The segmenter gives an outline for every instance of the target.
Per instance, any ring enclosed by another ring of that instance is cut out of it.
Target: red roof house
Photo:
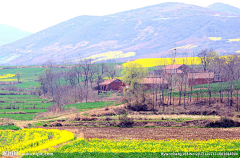
[[[188,66],[184,64],[171,64],[173,65],[168,65],[164,67],[160,70],[162,70],[162,76],[166,77],[170,75],[175,75],[182,76],[187,75],[187,73],[191,71],[191,68]]]
[[[114,90],[122,90],[125,85],[121,80],[117,79],[106,79],[105,81],[99,84],[99,90],[107,91]],[[98,86],[94,88],[96,89],[97,90],[98,90]]]

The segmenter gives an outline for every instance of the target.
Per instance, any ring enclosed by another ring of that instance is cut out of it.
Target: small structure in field
[[[99,90],[105,91],[116,90],[121,90],[122,92],[123,88],[125,88],[125,85],[121,80],[117,79],[106,79],[105,81],[99,84]],[[98,90],[98,86],[97,87],[96,85],[95,90]]]
[[[214,73],[212,72],[207,72],[203,73],[188,73],[188,79],[189,85],[195,85],[204,84],[213,83],[214,81]]]
[[[143,78],[140,84],[143,85],[144,85],[144,89],[147,90],[151,89],[158,88],[168,89],[168,83],[166,79],[162,78]]]

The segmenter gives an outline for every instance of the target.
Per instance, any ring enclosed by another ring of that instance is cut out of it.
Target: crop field
[[[89,102],[87,103],[80,103],[72,104],[64,105],[63,108],[69,109],[73,108],[82,109],[90,109],[104,107],[109,106],[113,104],[113,102]]]
[[[55,103],[49,103],[45,102],[48,100],[39,98],[39,96],[31,95],[0,95],[0,118],[10,118],[14,120],[32,120],[38,114],[44,112],[46,112],[50,106],[54,104]]]
[[[62,130],[62,131],[54,129],[50,130],[42,129],[24,129],[22,130],[14,131],[14,132],[6,130],[0,130],[0,143],[1,141],[0,148],[0,155],[4,155],[5,150],[6,151],[18,151],[20,156],[23,153],[38,152],[43,149],[46,149],[65,142],[73,139],[74,138],[74,134],[70,132]]]
[[[151,67],[160,66],[164,66],[172,64],[174,59],[172,58],[145,58],[143,59],[137,59],[133,61],[127,62],[123,64],[121,64],[125,67],[130,63],[136,63],[140,64],[144,67]],[[191,64],[196,65],[201,65],[201,59],[198,57],[183,57],[181,58],[175,58],[175,60],[174,64],[178,64],[193,65]],[[229,56],[220,56],[223,58],[227,58]]]
[[[6,79],[18,79],[15,76],[15,75],[17,71],[21,72],[21,76],[20,80],[21,82],[21,79],[26,80],[32,81],[36,79],[42,72],[45,68],[14,68],[12,69],[1,69],[0,71],[0,75],[7,76],[9,76]],[[11,78],[9,75],[11,74]]]
[[[31,128],[33,129],[25,129],[14,131],[0,130],[0,141],[2,142],[0,145],[0,154],[6,155],[6,151],[18,151],[18,154],[25,157],[29,157],[31,156],[25,156],[23,155],[32,153],[31,157],[78,157],[80,156],[89,157],[109,155],[109,157],[112,157],[120,155],[126,155],[123,157],[129,157],[133,156],[142,157],[150,157],[165,155],[173,153],[178,154],[177,157],[180,157],[187,153],[198,154],[200,153],[209,154],[213,153],[221,155],[222,154],[232,154],[227,157],[235,157],[238,155],[240,147],[240,139],[214,139],[202,140],[199,137],[199,140],[177,139],[172,138],[166,139],[157,139],[159,140],[151,139],[119,139],[79,138],[76,139],[74,133],[69,132],[64,130],[52,129],[43,129],[39,128],[37,129]],[[47,156],[38,156],[42,154],[47,155],[47,153],[53,155]],[[207,136],[212,133],[206,133]],[[202,155],[203,158],[206,155]]]
[[[223,151],[235,151],[239,149],[240,145],[240,140],[232,140],[216,139],[204,141],[200,140],[199,141],[183,140],[169,139],[171,140],[120,140],[88,139],[89,140],[83,139],[79,139],[81,140],[76,140],[69,144],[63,146],[57,149],[49,152],[71,153],[78,152],[111,152],[116,153],[125,152],[129,153],[130,152],[200,152]]]

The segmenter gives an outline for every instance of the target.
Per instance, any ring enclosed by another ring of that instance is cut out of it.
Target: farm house
[[[188,73],[188,79],[189,85],[195,85],[204,84],[213,83],[214,81],[214,73],[212,72],[207,73],[209,72],[205,73]]]
[[[153,89],[155,87],[159,87],[159,89],[161,85],[161,88],[168,89],[168,83],[166,79],[162,78],[143,78],[142,82],[140,84],[145,86],[145,90]]]
[[[108,79],[103,82],[99,84],[99,90],[107,91],[114,90],[122,90],[125,86],[125,85],[121,80],[117,79]],[[94,88],[97,90],[98,88],[98,86]]]
[[[176,64],[172,65],[168,65],[164,67],[161,69],[162,73],[162,76],[169,77],[167,76],[176,75],[181,76],[188,75],[186,74],[192,71],[192,69],[190,67],[184,64]]]

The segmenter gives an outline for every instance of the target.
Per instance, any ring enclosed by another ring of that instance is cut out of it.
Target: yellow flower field
[[[201,59],[198,57],[184,57],[180,58],[175,58],[175,62],[173,58],[151,58],[137,59],[133,61],[127,62],[123,64],[122,64],[125,68],[127,64],[132,63],[136,63],[140,64],[144,67],[153,67],[161,65],[164,66],[169,65],[175,63],[173,64],[177,64],[194,65],[200,65],[201,63]],[[221,56],[221,58],[226,58],[228,61],[228,59],[231,55],[227,56]]]
[[[27,153],[38,153],[36,152],[45,153],[72,153],[76,152],[83,153],[90,152],[111,153],[115,153],[152,152],[152,153],[163,152],[167,153],[170,152],[209,152],[240,151],[240,139],[227,140],[223,139],[203,140],[179,140],[175,139],[159,140],[124,140],[102,139],[87,139],[81,138],[73,141],[67,144],[65,144],[57,148],[53,148],[54,146],[74,139],[74,134],[70,132],[62,130],[52,129],[40,129],[25,129],[17,131],[4,130],[0,130],[0,155],[6,151],[18,151],[20,155]],[[48,149],[44,151],[44,149]]]
[[[162,65],[169,65],[173,63],[173,58],[146,58],[144,59],[138,59],[134,61],[128,62],[123,64],[124,68],[128,63],[138,63],[142,65],[144,67],[152,67]],[[184,58],[175,58],[175,60],[174,64],[182,64],[191,65],[192,62],[194,64],[197,65],[201,64],[201,61],[199,57],[186,57]]]
[[[3,74],[5,75],[0,75],[0,79],[3,78],[8,78],[15,77],[15,74]]]
[[[217,139],[204,141],[200,140],[199,141],[187,140],[188,141],[182,140],[178,140],[174,139],[168,140],[118,140],[96,139],[91,139],[87,140],[83,138],[76,140],[71,143],[64,145],[59,148],[50,150],[49,152],[69,153],[80,152],[102,152],[106,153],[111,152],[115,153],[146,152],[210,152],[215,151],[213,152],[220,151],[238,151],[240,148],[240,140],[231,140]]]
[[[221,37],[208,37],[209,39],[214,41],[218,41],[222,39]]]
[[[39,152],[40,151],[62,143],[73,139],[74,138],[74,134],[70,132],[61,130],[53,129],[48,130],[39,128],[40,129],[24,129],[16,131],[4,130],[0,130],[0,155],[2,155],[2,152],[7,151],[18,151],[20,155],[23,153]]]
[[[0,75],[0,81],[17,81],[17,79],[8,79],[16,76],[14,75],[16,74],[3,74],[5,75]]]

